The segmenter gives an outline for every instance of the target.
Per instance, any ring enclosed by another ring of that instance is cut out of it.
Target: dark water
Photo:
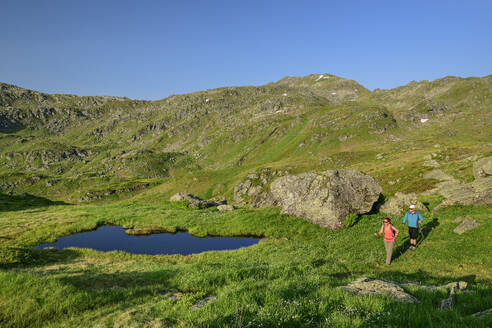
[[[230,250],[250,246],[259,242],[259,238],[239,237],[208,237],[202,238],[194,237],[185,232],[179,232],[175,234],[167,233],[161,233],[144,236],[139,236],[127,235],[122,227],[116,226],[101,226],[96,231],[80,233],[65,237],[58,238],[55,243],[44,243],[34,248],[41,249],[48,247],[53,247],[57,249],[61,249],[69,247],[89,248],[101,251],[112,251],[116,250],[136,254],[147,254],[151,255],[164,254],[180,254],[185,255],[213,250]]]

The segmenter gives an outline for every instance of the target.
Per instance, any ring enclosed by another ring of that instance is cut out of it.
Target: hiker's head
[[[411,204],[413,205],[409,205],[411,206],[409,207],[411,212],[414,212],[416,209],[415,205]]]
[[[384,223],[388,223],[391,224],[391,219],[387,217],[386,217],[383,219]]]

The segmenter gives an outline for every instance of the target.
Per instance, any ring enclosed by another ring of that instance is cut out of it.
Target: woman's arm
[[[383,229],[384,225],[383,225],[378,233],[374,233],[375,236],[378,236],[382,234],[383,233]]]
[[[399,232],[399,230],[394,226],[392,226],[392,227],[395,232],[395,237],[398,236]]]

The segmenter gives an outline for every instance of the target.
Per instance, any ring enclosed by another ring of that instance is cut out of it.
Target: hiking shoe
[[[416,248],[416,247],[412,245],[411,247],[410,245],[410,250],[415,250]]]

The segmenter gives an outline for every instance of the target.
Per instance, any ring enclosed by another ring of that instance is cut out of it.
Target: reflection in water
[[[94,231],[90,232],[80,233],[65,237],[58,238],[55,243],[44,243],[34,248],[41,249],[48,247],[53,247],[59,249],[70,247],[89,248],[101,251],[113,251],[117,250],[135,254],[147,254],[151,255],[164,254],[180,254],[185,255],[213,250],[227,250],[250,246],[259,242],[259,238],[239,237],[208,237],[202,238],[194,237],[185,232],[179,232],[175,234],[165,233],[161,233],[143,236],[137,236],[127,235],[122,227],[114,226],[103,226]]]

